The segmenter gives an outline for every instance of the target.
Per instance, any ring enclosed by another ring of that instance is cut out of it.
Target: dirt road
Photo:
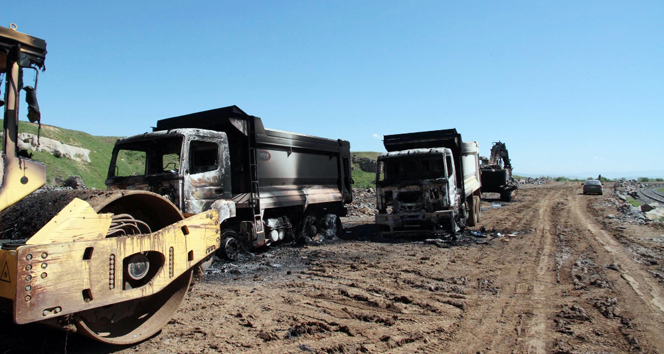
[[[664,352],[664,253],[664,230],[649,226],[624,224],[611,216],[617,213],[608,196],[583,196],[577,184],[553,183],[521,190],[511,203],[485,201],[482,222],[488,237],[471,237],[446,249],[427,242],[392,242],[372,236],[372,218],[349,219],[345,225],[356,239],[300,248],[286,247],[275,248],[237,264],[219,263],[195,286],[174,319],[159,334],[145,342],[126,348],[109,347],[37,325],[14,327],[2,316],[0,346],[10,349],[1,353],[41,352],[94,353],[402,353],[569,353],[573,352],[648,353]]]

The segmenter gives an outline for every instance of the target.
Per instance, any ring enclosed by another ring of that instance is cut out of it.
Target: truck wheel
[[[217,256],[228,260],[233,261],[237,260],[240,252],[240,244],[236,236],[238,235],[232,230],[223,230],[221,237],[221,244],[219,249],[217,252]]]
[[[500,197],[501,201],[503,201],[507,202],[511,201],[512,193],[511,191],[500,192]]]
[[[345,234],[340,218],[335,214],[326,214],[320,221],[321,232],[328,238],[332,238],[336,236],[338,238],[342,239]]]
[[[302,244],[307,242],[307,238],[313,240],[318,233],[317,222],[318,221],[315,215],[306,215],[300,223],[297,228],[297,232],[295,233],[295,237],[294,242]]]

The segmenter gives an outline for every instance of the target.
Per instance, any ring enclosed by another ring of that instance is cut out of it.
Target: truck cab
[[[162,195],[178,206],[184,214],[194,214],[209,210],[214,202],[221,199],[231,199],[231,171],[227,133],[199,129],[183,128],[164,131],[158,131],[130,137],[118,141],[114,148],[106,183],[109,189],[147,190]]]
[[[474,226],[479,220],[481,191],[480,187],[478,163],[478,146],[476,142],[463,142],[459,133],[454,129],[390,135],[385,135],[384,146],[388,152],[378,157],[376,179],[377,206],[376,223],[381,234],[388,235],[411,234],[425,234],[437,236],[452,235],[466,226]]]
[[[379,213],[376,217],[376,221],[383,232],[392,234],[399,233],[409,233],[415,230],[425,230],[434,234],[440,231],[441,226],[452,227],[454,213],[450,206],[455,205],[459,195],[456,186],[456,172],[454,164],[452,151],[447,148],[432,148],[430,149],[412,149],[403,151],[389,152],[378,157],[377,180],[376,186],[377,194],[377,206]]]

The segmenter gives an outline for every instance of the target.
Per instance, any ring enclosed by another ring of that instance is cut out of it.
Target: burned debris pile
[[[364,217],[369,216],[373,217],[377,212],[375,204],[376,202],[376,193],[373,188],[363,189],[353,188],[353,202],[347,205],[348,213],[348,217]]]

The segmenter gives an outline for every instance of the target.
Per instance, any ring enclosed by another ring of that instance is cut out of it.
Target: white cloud
[[[383,140],[383,136],[375,133],[372,136],[376,139]]]

